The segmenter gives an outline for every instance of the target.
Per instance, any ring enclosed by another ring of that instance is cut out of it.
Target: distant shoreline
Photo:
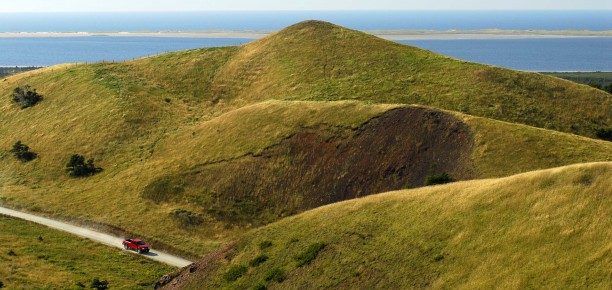
[[[472,39],[513,39],[536,38],[566,38],[589,37],[612,37],[612,31],[577,31],[571,30],[565,31],[561,30],[557,31],[541,30],[455,30],[445,31],[423,30],[371,30],[373,31],[363,31],[388,40],[449,40]],[[111,37],[164,37],[187,38],[234,38],[257,39],[262,38],[274,32],[272,31],[234,31],[216,30],[214,31],[146,31],[124,32],[0,32],[0,38],[37,38],[82,37],[104,36]]]

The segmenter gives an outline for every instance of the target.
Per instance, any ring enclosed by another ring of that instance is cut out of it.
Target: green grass
[[[585,84],[595,83],[600,85],[602,87],[612,83],[612,72],[544,72],[543,74],[549,75],[561,78],[580,83]]]
[[[84,285],[88,289],[94,279],[107,280],[111,289],[151,289],[161,276],[173,270],[173,268],[121,250],[103,246],[97,243],[68,234],[30,223],[0,216],[0,279],[4,284],[5,289],[83,289],[78,285]]]
[[[245,289],[266,282],[267,272],[282,268],[286,277],[281,285],[268,284],[269,289],[365,289],[369,288],[404,289],[429,288],[446,289],[536,288],[557,289],[578,288],[609,289],[612,285],[610,264],[612,260],[610,229],[612,225],[612,163],[585,164],[528,173],[500,179],[478,180],[381,194],[321,207],[255,230],[245,235],[235,250],[231,263],[218,262],[217,267],[193,275],[185,289]],[[257,268],[247,272],[238,280],[229,283],[221,278],[227,268],[245,263],[260,253],[259,243],[270,240],[274,245],[266,250],[269,260]],[[298,267],[289,257],[299,255],[312,244],[324,240],[327,245],[309,265]]]

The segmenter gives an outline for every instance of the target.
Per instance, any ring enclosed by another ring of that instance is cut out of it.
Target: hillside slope
[[[246,229],[328,203],[377,193],[422,185],[428,175],[446,173],[458,180],[509,175],[526,171],[583,162],[612,160],[612,143],[563,133],[417,106],[369,105],[359,102],[298,102],[270,101],[248,106],[226,113],[208,121],[186,124],[160,133],[146,132],[121,141],[105,137],[122,134],[126,127],[91,132],[92,143],[57,146],[87,139],[67,133],[80,130],[49,129],[47,134],[33,134],[47,123],[24,127],[16,131],[3,127],[8,133],[0,142],[0,147],[5,148],[0,155],[0,201],[11,206],[46,212],[61,217],[111,225],[194,254],[205,253],[234,238]],[[73,152],[96,158],[96,164],[105,170],[91,177],[75,179],[67,176],[63,167]],[[40,157],[28,163],[19,162],[7,151],[16,140],[24,140]],[[37,112],[58,101],[46,99],[40,104],[18,113],[25,115]],[[149,227],[134,223],[134,215],[157,226]],[[87,124],[76,122],[73,126],[91,128]],[[73,96],[63,96],[66,101]]]
[[[610,127],[610,95],[558,79],[464,62],[322,22],[311,21],[297,24],[268,37],[241,47],[199,49],[166,54],[123,63],[61,65],[12,76],[0,81],[0,204],[42,212],[58,217],[107,224],[192,254],[205,254],[247,230],[320,205],[380,192],[424,185],[427,176],[445,173],[458,180],[500,176],[575,163],[612,160],[612,143],[569,134],[493,120],[486,116],[591,136],[594,129]],[[64,168],[72,154],[82,154],[104,170],[89,178],[69,178]],[[45,98],[33,107],[22,109],[12,103],[10,94],[18,85],[35,87]],[[39,155],[35,160],[22,164],[8,151],[20,140]],[[468,111],[474,115],[445,111],[440,108]],[[134,222],[135,217],[149,222],[153,227]]]
[[[458,60],[416,48],[381,39],[367,34],[320,21],[306,21],[289,27],[267,37],[239,47],[199,49],[166,54],[123,63],[105,63],[53,69],[9,78],[0,83],[0,95],[8,95],[16,85],[31,84],[44,94],[51,96],[75,92],[83,97],[103,91],[121,100],[121,107],[128,111],[125,120],[136,126],[140,122],[159,123],[165,119],[159,115],[173,115],[177,122],[207,119],[236,108],[270,99],[289,100],[357,100],[378,103],[420,104],[505,121],[593,137],[598,129],[612,128],[612,96],[600,90],[561,79],[533,73],[520,72]],[[159,114],[148,114],[143,107]]]
[[[265,286],[269,289],[358,289],[377,288],[410,289],[427,288],[480,289],[503,288],[540,288],[557,289],[574,288],[609,289],[612,285],[612,218],[612,162],[577,165],[527,173],[505,178],[471,181],[442,186],[386,193],[318,208],[253,231],[238,242],[210,255],[167,285],[166,289],[244,289]],[[298,264],[305,251],[312,253],[306,264]],[[309,245],[321,245],[325,246],[312,248],[308,251]]]

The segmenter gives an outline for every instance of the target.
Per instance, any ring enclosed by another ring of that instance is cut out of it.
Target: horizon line
[[[96,11],[92,10],[72,11],[0,11],[0,14],[21,13],[29,14],[48,13],[177,13],[218,12],[558,12],[569,12],[573,11],[580,12],[597,12],[612,11],[612,8],[599,9],[593,8],[566,8],[544,9],[513,9],[491,8],[475,8],[473,9],[277,9],[237,10],[106,10]]]

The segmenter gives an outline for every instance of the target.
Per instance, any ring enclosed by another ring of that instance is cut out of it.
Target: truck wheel
[[[124,244],[124,249],[128,250],[126,249],[128,249],[128,245],[126,244]]]
[[[142,250],[139,248],[138,250],[137,248],[137,253],[140,254],[142,254]]]

